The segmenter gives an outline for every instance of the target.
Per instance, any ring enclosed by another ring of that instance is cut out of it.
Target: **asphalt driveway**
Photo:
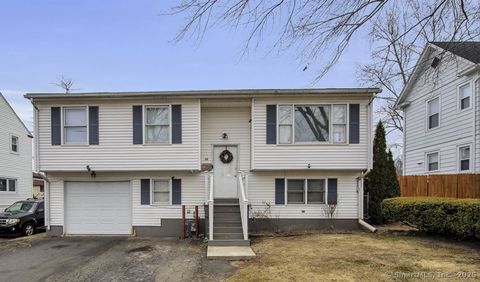
[[[213,262],[205,260],[205,250],[203,245],[197,242],[182,241],[173,239],[112,237],[80,237],[50,238],[41,234],[36,237],[4,241],[0,241],[0,281],[179,281],[208,280],[214,277],[218,278],[235,269],[226,262]],[[208,272],[213,269],[222,271],[210,275]]]

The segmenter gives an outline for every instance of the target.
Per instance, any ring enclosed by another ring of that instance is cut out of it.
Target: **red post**
[[[196,238],[199,238],[199,221],[198,206],[195,206],[195,218],[196,234]]]
[[[182,205],[182,221],[183,235],[183,239],[187,238],[186,237],[186,215],[185,210],[186,212],[185,205]]]

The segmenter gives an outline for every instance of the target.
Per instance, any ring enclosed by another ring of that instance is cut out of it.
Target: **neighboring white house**
[[[439,173],[480,173],[480,42],[430,42],[425,48],[412,74],[402,92],[397,105],[403,109],[404,115],[404,175]]]
[[[363,216],[363,175],[371,166],[371,100],[380,89],[362,89],[303,89],[235,90],[49,94],[35,93],[25,95],[34,105],[38,171],[45,173],[49,181],[45,190],[48,229],[51,235],[72,234],[128,234],[166,236],[178,236],[182,231],[182,204],[187,206],[187,217],[192,218],[193,206],[199,206],[201,220],[208,218],[206,228],[212,242],[233,239],[243,240],[248,238],[246,232],[275,227],[281,229],[325,228],[330,225],[326,213],[327,203],[338,206],[334,215],[337,228],[358,228],[358,222]]]
[[[33,183],[32,172],[32,135],[8,103],[0,92],[0,209],[2,210],[16,201],[26,199],[32,197],[32,187]]]

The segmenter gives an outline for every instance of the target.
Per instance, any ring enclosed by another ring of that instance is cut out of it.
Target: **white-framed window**
[[[64,144],[76,144],[74,145],[83,144],[88,144],[88,127],[87,106],[73,106],[71,107],[64,107],[63,110],[63,140]]]
[[[285,106],[281,105],[278,109],[278,118],[279,122],[278,123],[279,129],[278,127],[279,135],[279,143],[282,144],[291,144],[293,140],[293,108],[290,104]]]
[[[151,184],[151,203],[154,204],[170,204],[171,202],[171,181],[168,179],[152,179]]]
[[[431,100],[427,101],[427,119],[428,117],[427,123],[427,127],[428,129],[432,129],[438,127],[440,123],[440,101],[439,97],[438,97]]]
[[[294,142],[297,143],[320,142],[330,142],[330,125],[331,105],[295,105],[294,122]]]
[[[471,160],[470,151],[471,153],[470,146],[468,145],[464,146],[459,147],[458,151],[459,153],[459,170],[462,171],[469,171],[470,169],[470,158]]]
[[[16,193],[17,181],[16,179],[0,178],[0,192],[9,192]]]
[[[440,170],[439,169],[439,165],[440,163],[439,156],[439,152],[434,152],[430,153],[427,153],[426,156],[426,162],[427,166],[426,167],[427,171],[431,172]]]
[[[278,120],[278,144],[311,143],[347,143],[348,109],[347,104],[319,104],[317,105],[279,105],[277,114]]]
[[[324,204],[326,197],[326,179],[287,179],[286,184],[286,192],[287,204]]]
[[[347,105],[333,105],[333,143],[346,143],[347,127]]]
[[[464,110],[470,108],[471,104],[471,86],[469,82],[458,87],[458,91],[459,107],[460,110]]]
[[[144,107],[145,111],[144,115],[145,137],[145,143],[170,143],[170,107],[167,105],[148,105]]]
[[[287,179],[287,203],[290,204],[305,204],[305,180],[303,179]]]
[[[19,140],[18,136],[11,135],[10,140],[10,148],[12,153],[18,153],[19,151]]]

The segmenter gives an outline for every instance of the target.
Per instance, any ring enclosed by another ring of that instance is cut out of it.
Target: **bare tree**
[[[372,26],[369,34],[374,48],[371,54],[371,62],[360,67],[359,77],[361,82],[369,86],[379,86],[383,88],[383,92],[377,96],[377,106],[376,111],[384,123],[388,134],[392,132],[404,132],[403,113],[395,107],[401,92],[416,65],[417,61],[427,42],[436,41],[461,41],[477,39],[480,31],[479,20],[479,5],[465,7],[466,3],[453,1],[444,1],[445,5],[440,7],[434,3],[418,0],[406,0],[387,7],[385,13],[378,17],[372,22]],[[440,69],[433,69],[428,66],[420,67],[433,72]],[[445,13],[444,10],[451,10],[453,13]],[[400,144],[393,144],[400,147]]]
[[[426,27],[435,22],[434,28],[440,28],[453,24],[454,35],[471,33],[472,23],[478,23],[479,3],[475,1],[468,2],[464,0],[410,0],[404,1],[382,0],[260,0],[255,1],[247,0],[222,1],[216,0],[184,0],[179,4],[171,9],[171,14],[181,14],[186,16],[186,21],[175,39],[180,40],[190,34],[196,35],[198,39],[202,38],[211,27],[226,23],[235,28],[243,27],[251,31],[246,39],[245,49],[252,45],[259,44],[263,37],[267,36],[273,39],[274,46],[281,49],[295,47],[300,49],[299,58],[306,66],[314,63],[319,66],[319,72],[315,79],[320,79],[338,60],[357,34],[377,28],[379,23],[393,11],[395,7],[401,7],[399,13],[409,19],[399,31],[393,43],[401,40],[406,47],[415,43],[420,43],[419,37],[430,32]],[[452,40],[459,38],[455,35]]]
[[[67,78],[62,75],[59,79],[58,77],[56,84],[55,82],[55,85],[63,89],[67,94],[71,92],[73,90],[74,80]]]

